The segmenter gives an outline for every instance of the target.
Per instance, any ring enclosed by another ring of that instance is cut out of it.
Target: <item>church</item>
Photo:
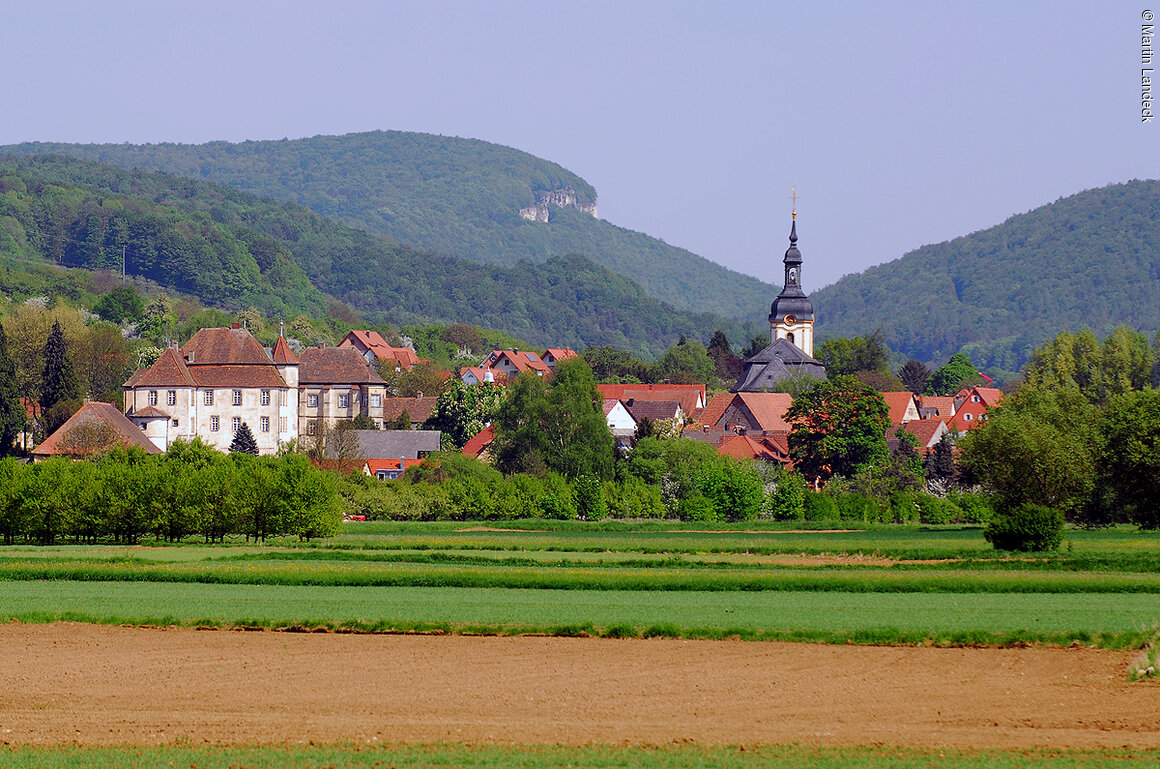
[[[770,392],[780,380],[803,375],[818,379],[826,379],[825,369],[822,363],[812,357],[814,332],[814,309],[809,297],[801,290],[802,257],[797,245],[795,209],[789,239],[790,244],[784,256],[784,287],[772,304],[769,316],[771,344],[744,362],[744,370],[731,392],[738,393]]]

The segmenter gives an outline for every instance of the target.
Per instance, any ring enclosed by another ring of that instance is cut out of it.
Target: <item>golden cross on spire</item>
[[[796,220],[796,187],[791,187],[791,191],[793,204],[792,217],[795,222]]]

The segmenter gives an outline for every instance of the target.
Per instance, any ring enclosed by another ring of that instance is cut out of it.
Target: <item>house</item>
[[[637,427],[637,421],[625,406],[623,402],[617,399],[605,398],[602,405],[607,424],[615,440],[618,447],[625,448],[631,446],[634,440]]]
[[[544,351],[541,357],[544,363],[554,371],[558,362],[569,359],[578,358],[579,354],[570,348],[549,348]]]
[[[719,422],[725,411],[732,403],[735,397],[734,393],[721,393],[713,396],[703,409],[696,410],[691,415],[691,420],[695,425],[703,427],[713,427]]]
[[[495,425],[488,425],[466,442],[461,451],[464,455],[476,458],[483,462],[490,464],[494,457],[491,447],[495,439]]]
[[[406,413],[409,419],[411,429],[418,429],[431,415],[438,400],[437,396],[425,396],[421,395],[413,397],[386,397],[383,402],[382,419],[384,429]]]
[[[717,448],[717,454],[745,460],[755,460],[777,462],[792,468],[792,463],[789,455],[788,442],[785,434],[774,434],[758,436],[726,434],[721,439]]]
[[[358,443],[358,453],[367,460],[380,460],[419,459],[440,449],[441,432],[436,430],[354,430]]]
[[[689,415],[706,406],[706,390],[703,384],[664,384],[598,384],[597,389],[604,398],[613,398],[623,401],[632,400],[643,401],[676,401],[680,403],[684,414]]]
[[[504,372],[495,370],[489,367],[463,367],[460,371],[460,378],[466,385],[471,386],[485,382],[505,385],[508,383],[508,377]]]
[[[353,347],[372,367],[379,362],[391,363],[396,371],[408,370],[416,365],[430,362],[418,357],[414,350],[408,347],[394,347],[387,343],[379,333],[371,330],[351,330],[338,344],[339,348]]]
[[[551,376],[552,370],[537,353],[525,351],[519,351],[513,348],[509,350],[493,350],[480,364],[480,368],[491,369],[504,374],[509,380],[513,380],[522,373],[531,373],[537,376]]]
[[[315,435],[321,425],[332,428],[337,422],[365,415],[380,426],[384,422],[383,405],[387,397],[387,384],[354,346],[342,347],[308,348],[299,355],[297,370],[299,397],[298,429],[300,435]]]
[[[721,418],[713,426],[736,432],[751,432],[764,433],[769,432],[788,433],[791,429],[791,425],[785,421],[784,416],[794,402],[792,396],[787,393],[761,393],[741,392],[735,394],[733,399],[723,413]]]
[[[112,404],[89,401],[84,403],[78,411],[50,436],[32,451],[34,462],[53,456],[84,457],[118,446],[126,448],[140,448],[148,454],[159,454],[163,451],[145,435],[142,429],[128,419]]]
[[[889,417],[891,425],[902,425],[914,420],[918,420],[920,416],[914,394],[909,391],[888,391],[880,393],[889,408]]]
[[[168,347],[149,368],[136,371],[123,385],[125,415],[163,451],[176,439],[190,440],[196,436],[215,449],[227,451],[237,431],[244,422],[253,430],[261,454],[275,454],[280,443],[298,438],[298,361],[281,337],[270,354],[245,329],[234,323],[228,328],[201,328],[182,348]]]
[[[620,401],[631,416],[635,423],[639,425],[643,419],[647,419],[654,423],[666,421],[678,426],[684,423],[684,413],[679,402],[672,401],[637,400],[631,397],[628,401]]]
[[[1000,403],[1002,399],[1002,393],[998,388],[978,387],[965,388],[955,395],[956,411],[949,424],[950,428],[959,432],[966,432],[988,419],[987,411]]]
[[[363,466],[363,473],[383,480],[397,479],[408,469],[423,464],[423,459],[401,459],[366,460]]]
[[[955,396],[939,396],[919,395],[917,399],[920,419],[949,420],[955,415]]]
[[[915,436],[918,442],[917,450],[920,455],[924,457],[930,452],[949,431],[946,422],[942,420],[915,420],[904,425],[903,429]]]

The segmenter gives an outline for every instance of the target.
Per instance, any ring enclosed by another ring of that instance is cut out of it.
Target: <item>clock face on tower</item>
[[[787,325],[791,325],[795,323],[797,319],[793,315],[787,314],[784,319],[784,323]]]

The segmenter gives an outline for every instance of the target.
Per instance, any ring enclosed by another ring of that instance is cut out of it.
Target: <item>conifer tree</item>
[[[14,441],[25,426],[25,411],[20,401],[16,378],[15,364],[8,351],[7,339],[2,327],[0,325],[0,456],[5,456],[13,450]]]
[[[60,324],[55,321],[43,351],[44,364],[40,402],[42,413],[46,414],[58,403],[69,401],[78,401],[80,397],[79,382],[72,362],[68,355],[68,350]]]
[[[258,455],[259,451],[256,439],[247,423],[243,422],[235,434],[229,449],[231,453],[237,452]]]

